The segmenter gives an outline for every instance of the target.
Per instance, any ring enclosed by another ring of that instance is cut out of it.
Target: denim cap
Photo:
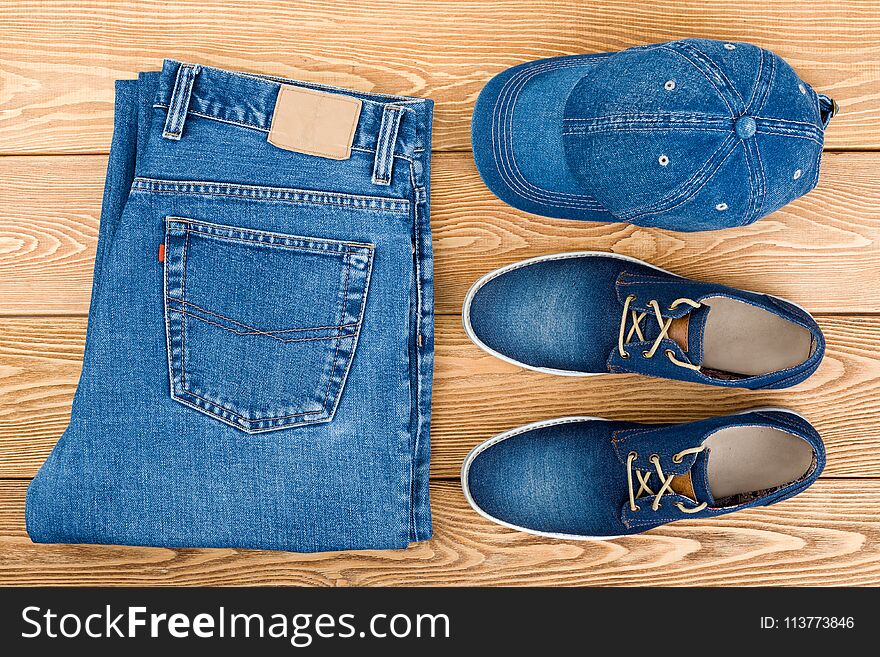
[[[519,209],[544,216],[595,221],[618,221],[683,231],[711,230],[749,224],[810,191],[817,184],[825,128],[837,107],[831,99],[816,92],[779,56],[750,44],[691,39],[627,49],[621,52],[551,58],[522,64],[493,77],[480,94],[473,114],[472,137],[475,162],[487,186],[504,201]]]

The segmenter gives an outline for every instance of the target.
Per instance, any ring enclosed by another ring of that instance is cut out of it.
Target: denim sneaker
[[[481,91],[472,116],[472,146],[477,167],[488,188],[506,203],[524,211],[544,216],[595,221],[618,221],[682,231],[712,230],[749,224],[812,190],[817,183],[825,129],[837,106],[831,98],[815,92],[781,57],[751,44],[689,39],[633,48],[619,52],[559,57],[524,63],[497,74]]]
[[[503,433],[475,447],[462,466],[462,485],[466,498],[479,514],[503,526],[547,537],[570,539],[611,538],[641,532],[679,519],[708,518],[756,506],[766,506],[794,496],[813,484],[825,465],[825,448],[815,429],[802,416],[780,409],[766,409],[679,425],[638,424],[587,417],[567,417],[538,422]]]
[[[777,297],[683,278],[644,262],[621,255],[596,252],[573,252],[536,257],[495,270],[476,282],[466,296],[462,312],[464,328],[471,340],[485,351],[501,359],[540,372],[563,375],[592,375],[606,373],[630,373],[723,386],[756,389],[788,388],[804,380],[816,370],[824,355],[825,341],[818,324],[805,309]]]

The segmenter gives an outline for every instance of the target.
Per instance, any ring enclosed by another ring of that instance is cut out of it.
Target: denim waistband
[[[173,98],[181,67],[186,71],[191,85],[186,114],[211,119],[249,129],[269,132],[278,92],[282,85],[293,85],[358,98],[363,102],[352,145],[357,150],[375,152],[381,140],[383,116],[388,108],[403,110],[395,141],[394,155],[412,159],[430,148],[430,122],[432,101],[428,99],[360,92],[313,83],[256,74],[233,72],[206,66],[188,64],[165,59],[153,107],[168,108]]]

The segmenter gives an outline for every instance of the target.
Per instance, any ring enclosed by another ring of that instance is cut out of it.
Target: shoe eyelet
[[[621,353],[621,357],[622,359],[626,359],[630,358],[630,354],[629,353],[624,351],[625,352]]]
[[[649,355],[649,351],[645,350],[641,352],[643,356],[648,359],[652,357]]]
[[[672,456],[672,462],[678,464],[682,463],[683,459],[680,454],[676,454]]]
[[[649,461],[653,462],[655,461],[659,461],[659,456],[656,452],[649,457]]]
[[[638,505],[637,505],[632,509],[630,509],[634,512],[639,512],[641,509],[642,508]]]
[[[638,458],[638,453],[635,451],[631,451],[630,453],[629,451],[628,457],[630,457],[635,460],[636,459]]]
[[[674,357],[675,355],[674,351],[670,349],[666,349],[664,353],[668,356],[666,357]]]
[[[637,298],[638,297],[634,294],[629,294],[627,297],[628,300],[631,301],[631,302],[636,300]]]

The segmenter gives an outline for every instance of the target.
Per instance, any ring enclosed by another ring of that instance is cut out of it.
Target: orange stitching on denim
[[[182,264],[181,298],[185,299],[186,290],[185,286],[186,282],[186,270],[189,235],[188,228],[184,235],[183,255]],[[181,353],[180,357],[181,361],[181,384],[184,389],[186,387],[185,380],[185,316],[181,314]]]
[[[409,211],[409,199],[372,196],[361,196],[322,191],[233,184],[208,181],[173,181],[136,177],[133,182],[131,189],[136,192],[173,194],[203,196],[220,196],[266,202],[281,202],[304,205],[320,205],[375,212],[405,213]],[[258,194],[254,196],[236,191],[226,192],[204,190],[208,187],[226,188],[230,190],[253,191]],[[184,190],[182,186],[199,187],[203,189]],[[376,203],[381,207],[371,207],[371,203]],[[163,185],[171,189],[162,189]],[[320,200],[321,196],[329,200]],[[274,192],[277,196],[271,196]]]
[[[181,390],[178,396],[183,397],[188,396],[201,400],[212,412],[221,416],[225,413],[234,417],[251,429],[253,425],[265,422],[273,422],[290,418],[326,414],[326,408],[332,386],[339,350],[339,342],[344,339],[357,338],[358,332],[348,335],[336,336],[325,338],[318,338],[319,340],[332,339],[337,340],[326,393],[321,410],[297,413],[272,417],[251,419],[189,390],[185,385],[185,367],[183,358],[185,337],[185,317],[188,315],[200,321],[217,326],[234,333],[238,332],[208,321],[184,310],[180,310],[181,322]],[[348,290],[351,267],[351,256],[354,249],[349,245],[345,244],[346,248],[340,252],[347,263],[342,311],[342,319],[344,319],[348,300]],[[179,222],[187,225],[184,229],[183,270],[181,288],[182,296],[185,297],[186,260],[187,256],[189,232],[199,232],[191,229],[186,222]],[[187,305],[191,305],[210,314],[215,314],[200,308],[181,299],[174,299],[166,294],[166,299]],[[303,340],[286,340],[276,337],[279,341],[286,342],[305,341]],[[220,316],[237,324],[241,324],[233,320]],[[358,324],[340,325],[341,326],[353,326]],[[364,250],[368,247],[358,247]],[[224,239],[223,235],[217,238]],[[260,333],[257,329],[252,329]]]
[[[214,402],[186,389],[183,394],[200,399],[213,408],[230,414],[248,424],[254,424],[266,421],[272,421],[294,417],[298,417],[308,415],[318,415],[324,413],[324,409],[317,411],[304,412],[281,416],[254,419],[250,419]]]
[[[204,323],[217,327],[240,336],[247,335],[264,335],[277,340],[283,343],[290,343],[310,341],[332,340],[349,338],[355,335],[333,335],[321,337],[307,338],[293,338],[289,339],[279,338],[273,335],[259,331],[251,332],[239,332],[234,329],[226,327],[216,322],[212,322],[193,313],[183,310],[181,314],[189,316]]]
[[[239,233],[245,235],[251,235],[255,237],[245,238],[264,243],[259,237],[266,237],[274,241],[266,243],[271,245],[276,242],[281,243],[324,244],[338,248],[340,253],[344,252],[346,247],[351,249],[374,250],[376,245],[369,243],[365,243],[299,235],[294,235],[243,227],[218,224],[174,215],[166,217],[169,223],[185,224],[184,230],[207,234],[216,234],[221,237],[227,234]]]
[[[240,238],[193,229],[186,227],[185,232],[193,232],[197,233],[204,238],[212,238],[220,240],[234,241],[259,245],[267,247],[283,248],[307,251],[336,256],[346,256],[354,248],[367,249],[370,247],[354,247],[344,243],[345,248],[339,251],[320,249],[293,245],[281,244],[254,239]]]
[[[344,295],[342,304],[340,321],[344,321],[347,307],[348,287],[349,277],[351,266],[351,259],[348,253],[345,258],[347,265],[344,286]],[[340,341],[336,342],[333,359],[329,376],[327,389],[322,408],[326,410],[326,406],[328,401],[335,371],[339,349]]]
[[[274,338],[274,334],[281,333],[313,331],[350,328],[359,324],[355,323],[331,326],[311,327],[276,330],[262,330],[252,326],[243,323],[221,314],[210,311],[194,303],[179,299],[166,295],[166,299],[170,301],[193,307],[202,312],[228,321],[244,328],[252,333],[240,333],[241,335],[258,334],[266,335]],[[187,314],[195,316],[192,312]]]

